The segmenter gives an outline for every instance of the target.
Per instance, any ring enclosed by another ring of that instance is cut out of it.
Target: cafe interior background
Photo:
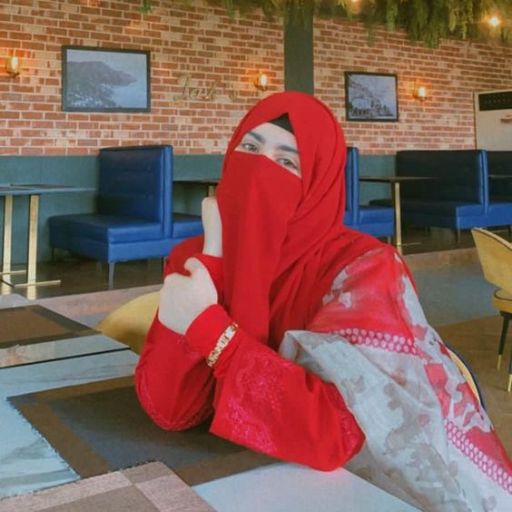
[[[220,177],[222,157],[233,129],[250,106],[267,95],[283,90],[298,90],[314,94],[330,106],[343,126],[348,145],[359,148],[361,174],[376,176],[394,175],[396,151],[476,149],[475,92],[512,90],[512,7],[507,0],[456,2],[460,9],[449,14],[446,1],[439,15],[427,8],[422,19],[409,2],[391,1],[372,18],[366,1],[290,2],[296,6],[283,16],[282,2],[182,0],[3,0],[0,6],[0,183],[58,184],[88,189],[79,193],[42,196],[39,213],[37,260],[42,273],[63,279],[60,286],[23,289],[2,286],[0,302],[18,294],[45,302],[46,306],[92,326],[113,309],[139,294],[157,290],[161,279],[161,262],[120,264],[114,290],[107,291],[106,268],[97,267],[83,279],[93,279],[96,293],[72,295],[84,289],[77,276],[88,262],[76,257],[53,261],[49,241],[48,218],[56,215],[94,212],[98,180],[98,150],[114,146],[172,144],[174,178],[201,181]],[[469,232],[461,248],[442,230],[453,242],[450,250],[423,255],[418,248],[408,261],[417,280],[421,298],[431,322],[459,342],[466,359],[475,366],[495,415],[494,421],[511,449],[512,400],[505,390],[504,373],[498,378],[494,369],[479,366],[481,339],[473,339],[476,331],[483,333],[494,365],[500,320],[490,304],[491,286],[484,281]],[[149,59],[148,108],[139,112],[71,111],[63,103],[63,48],[128,50],[147,54]],[[397,119],[392,122],[347,120],[345,72],[396,76]],[[26,263],[28,208],[26,199],[14,200],[12,227],[12,268]],[[198,215],[205,190],[204,184],[174,184],[174,210]],[[389,196],[389,186],[368,182],[361,190],[361,202]],[[470,323],[484,317],[484,329]],[[6,220],[0,207],[0,227]],[[432,2],[419,0],[415,4],[424,6]],[[0,261],[6,257],[0,245]]]

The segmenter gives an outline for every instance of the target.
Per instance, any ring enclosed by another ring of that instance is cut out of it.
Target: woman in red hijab
[[[159,311],[149,332],[136,373],[137,392],[142,405],[158,426],[175,431],[194,426],[213,415],[210,432],[271,456],[329,471],[349,462],[348,468],[414,505],[431,510],[499,510],[512,496],[512,468],[489,420],[434,330],[426,323],[405,264],[392,247],[343,226],[345,141],[335,117],[319,100],[301,93],[288,92],[271,95],[251,109],[237,128],[227,150],[216,200],[206,200],[203,206],[205,237],[190,239],[173,250],[168,260]]]

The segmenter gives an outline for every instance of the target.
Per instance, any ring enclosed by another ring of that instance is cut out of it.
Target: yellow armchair
[[[479,228],[473,228],[472,233],[485,279],[497,287],[493,295],[492,300],[493,305],[500,313],[503,317],[503,322],[498,351],[498,360],[497,367],[500,368],[508,329],[509,321],[512,316],[512,244],[501,237],[487,230]],[[511,356],[508,371],[508,393],[512,388],[512,354]]]

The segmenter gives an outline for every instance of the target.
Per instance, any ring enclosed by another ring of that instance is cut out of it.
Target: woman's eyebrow
[[[297,154],[298,154],[298,150],[294,147],[286,145],[281,145],[277,147],[279,148],[277,149],[290,152]]]
[[[265,138],[261,135],[256,132],[252,131],[247,132],[247,134],[255,138],[258,142],[263,143],[265,142]]]

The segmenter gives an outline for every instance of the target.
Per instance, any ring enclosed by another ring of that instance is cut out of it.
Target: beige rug
[[[93,477],[68,484],[34,493],[6,499],[0,501],[0,512],[161,512],[206,512],[214,510],[175,474],[162,463],[154,462],[137,467]]]

